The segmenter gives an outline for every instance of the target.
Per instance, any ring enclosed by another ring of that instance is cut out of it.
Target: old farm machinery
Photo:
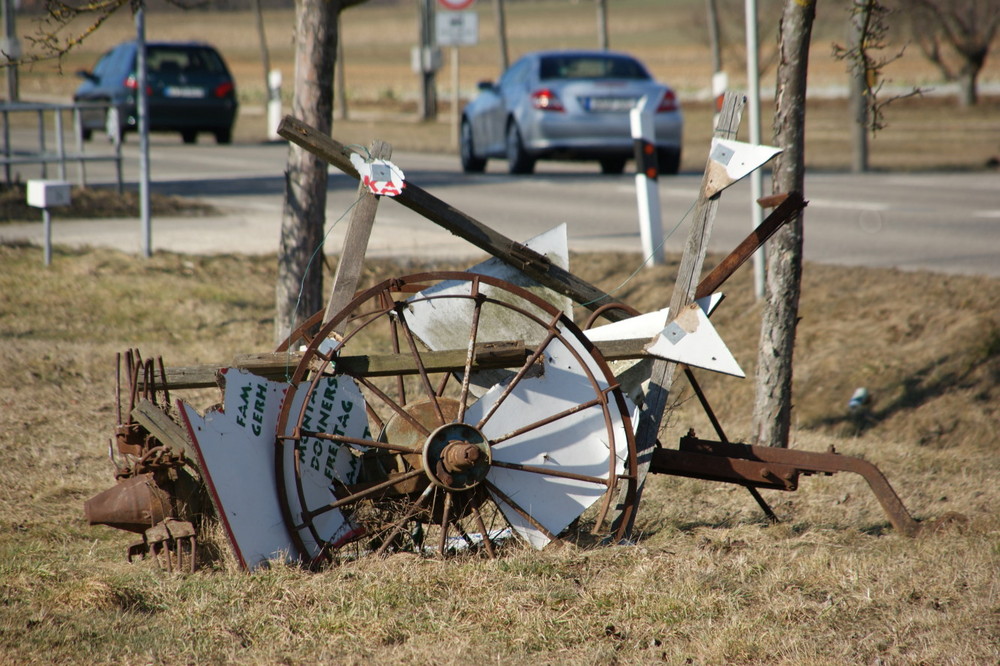
[[[166,554],[167,567],[194,566],[196,514],[210,498],[240,564],[250,570],[278,557],[312,565],[403,550],[441,555],[470,551],[492,556],[514,539],[542,549],[570,529],[586,524],[598,539],[617,544],[629,536],[647,473],[669,474],[743,485],[772,518],[758,488],[796,490],[800,475],[852,471],[865,477],[896,530],[912,536],[919,528],[875,466],[846,456],[729,443],[691,368],[742,375],[710,321],[717,289],[766,239],[807,205],[799,192],[770,199],[771,215],[737,248],[698,283],[716,203],[722,189],[762,163],[733,140],[743,101],[728,93],[669,309],[641,314],[569,272],[561,263],[558,232],[521,245],[409,183],[389,160],[389,147],[376,141],[365,156],[288,117],[279,133],[361,181],[328,307],[308,320],[273,352],[240,355],[230,363],[168,368],[128,352],[120,361],[127,382],[119,387],[119,420],[112,452],[120,482],[86,503],[88,520],[141,533],[129,556]],[[358,292],[358,277],[380,196],[389,196],[495,257],[465,272],[434,272],[391,278]],[[675,373],[683,372],[716,429],[715,441],[687,434],[676,448],[661,445],[656,436]],[[221,403],[203,413],[181,400],[171,404],[169,391],[214,387],[222,389]],[[568,315],[576,302],[611,323],[581,330]]]

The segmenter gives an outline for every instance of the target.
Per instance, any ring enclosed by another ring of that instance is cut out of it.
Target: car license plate
[[[201,98],[205,97],[205,92],[203,88],[186,86],[167,86],[164,90],[164,95],[167,97],[178,98]]]
[[[637,98],[631,97],[591,97],[585,99],[584,107],[589,111],[594,112],[626,112],[631,110],[637,102]]]

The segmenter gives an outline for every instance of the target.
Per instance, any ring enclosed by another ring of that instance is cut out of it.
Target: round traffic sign
[[[438,3],[445,9],[455,11],[469,9],[474,4],[475,0],[438,0]]]

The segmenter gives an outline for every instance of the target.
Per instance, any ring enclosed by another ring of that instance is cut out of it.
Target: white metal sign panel
[[[436,40],[437,46],[474,46],[478,44],[478,13],[471,11],[443,11],[435,13]]]
[[[682,309],[679,315],[672,320],[646,348],[647,352],[660,358],[739,377],[745,377],[744,373],[709,320],[703,309],[696,304],[692,304]]]
[[[267,380],[244,371],[230,368],[221,370],[225,377],[223,409],[209,411],[203,416],[183,401],[179,401],[180,413],[186,425],[199,460],[201,471],[241,567],[252,570],[272,559],[289,559],[293,546],[282,516],[275,475],[275,431],[281,403],[288,385]]]
[[[610,452],[603,410],[595,406],[535,428],[506,440],[504,436],[526,426],[578,407],[593,400],[595,396],[594,381],[603,391],[607,384],[592,358],[575,338],[568,338],[568,345],[556,340],[548,346],[544,355],[545,368],[541,376],[522,379],[499,406],[481,430],[491,441],[500,439],[491,447],[494,460],[607,479],[614,459],[615,473],[622,473],[628,440],[618,411],[611,408],[612,428],[619,450]],[[552,534],[558,534],[603,495],[607,487],[596,483],[493,466],[486,478]],[[535,548],[542,549],[550,539],[500,497],[493,497],[514,529]],[[498,384],[467,410],[466,421],[475,424],[492,409],[504,392],[506,384]],[[583,358],[586,363],[582,368],[575,356]]]

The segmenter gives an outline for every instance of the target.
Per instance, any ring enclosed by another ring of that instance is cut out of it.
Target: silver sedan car
[[[532,173],[537,159],[598,160],[604,173],[621,173],[634,152],[630,128],[630,111],[645,96],[655,105],[655,140],[660,173],[677,174],[680,162],[683,118],[676,95],[671,88],[654,80],[643,64],[630,55],[605,51],[546,51],[526,54],[511,66],[496,83],[479,83],[480,93],[464,110],[460,130],[460,149],[462,166],[465,172],[483,172],[489,158],[507,158],[510,174]]]

